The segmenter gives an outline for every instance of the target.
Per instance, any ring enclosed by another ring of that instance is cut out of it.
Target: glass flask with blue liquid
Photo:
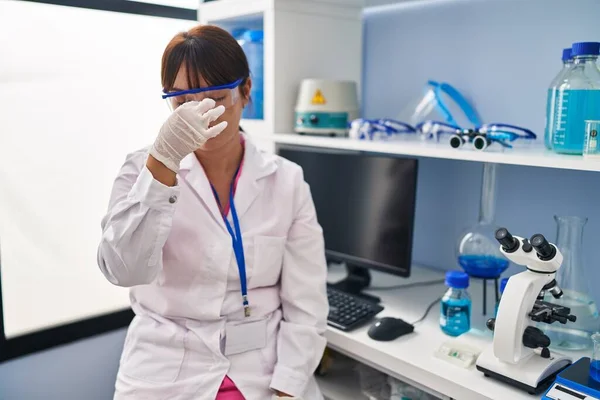
[[[445,282],[449,288],[442,298],[441,303],[440,326],[443,332],[448,335],[456,337],[470,330],[471,306],[471,299],[467,290],[469,283],[469,277],[466,273],[459,271],[447,271]]]
[[[552,142],[552,149],[556,152],[566,154],[575,154],[579,155],[583,153],[585,137],[585,120],[600,120],[600,70],[596,62],[600,52],[600,42],[580,42],[573,44],[572,49],[573,64],[569,69],[557,89],[557,94],[553,116],[553,120],[549,122],[553,125]]]
[[[551,82],[548,91],[547,96],[546,119],[544,141],[545,147],[552,150],[552,138],[554,130],[554,126],[553,122],[555,118],[556,106],[556,101],[558,92],[558,88],[562,83],[569,69],[573,63],[573,60],[571,54],[571,48],[564,48],[562,54],[562,59],[563,67],[556,77]]]
[[[494,235],[498,227],[494,224],[496,181],[497,164],[485,163],[483,169],[480,210],[478,223],[466,230],[459,238],[456,251],[459,264],[470,277],[482,279],[497,279],[509,267],[509,262],[501,253]]]

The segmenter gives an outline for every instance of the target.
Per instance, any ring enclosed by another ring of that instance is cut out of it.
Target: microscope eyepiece
[[[508,253],[511,253],[515,251],[519,248],[519,241],[512,236],[509,231],[505,228],[499,228],[495,233],[495,238],[501,245],[504,251]]]
[[[541,260],[546,261],[553,259],[556,254],[556,248],[547,241],[545,237],[541,234],[534,234],[530,239],[530,243],[533,247]]]

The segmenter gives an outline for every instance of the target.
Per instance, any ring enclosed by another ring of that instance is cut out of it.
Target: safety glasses
[[[242,77],[234,82],[228,84],[208,87],[171,92],[163,92],[162,98],[166,101],[171,111],[175,110],[179,106],[187,102],[194,101],[200,102],[204,99],[209,98],[214,100],[217,106],[223,105],[226,109],[235,105],[239,98],[239,92],[238,88],[244,79]]]
[[[408,124],[392,119],[356,119],[350,123],[350,130],[349,134],[351,138],[363,140],[382,140],[401,137],[403,136],[400,134],[409,134],[416,133],[416,129]]]
[[[536,139],[536,134],[526,128],[508,124],[496,123],[484,124],[472,129],[463,129],[454,125],[438,121],[425,121],[416,126],[417,131],[421,134],[424,139],[432,139],[438,142],[441,135],[450,135],[449,143],[452,148],[460,148],[467,144],[472,144],[475,150],[484,150],[492,144],[497,143],[503,147],[508,148],[512,148],[517,141],[526,143]]]

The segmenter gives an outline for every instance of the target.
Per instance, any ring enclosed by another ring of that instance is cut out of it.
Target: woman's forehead
[[[175,80],[173,86],[173,91],[181,91],[191,89],[195,89],[195,87],[190,87],[189,83],[190,79],[188,79],[188,74],[186,64],[185,66],[185,62],[180,68],[178,72]],[[204,78],[200,74],[198,78],[201,87],[207,87],[209,86]]]

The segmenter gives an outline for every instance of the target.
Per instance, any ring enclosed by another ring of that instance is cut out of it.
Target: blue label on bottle
[[[585,120],[596,120],[600,119],[600,90],[567,89],[569,90],[558,90],[556,98],[554,110],[552,142],[554,150],[560,153],[575,154],[583,154],[585,138]]]

